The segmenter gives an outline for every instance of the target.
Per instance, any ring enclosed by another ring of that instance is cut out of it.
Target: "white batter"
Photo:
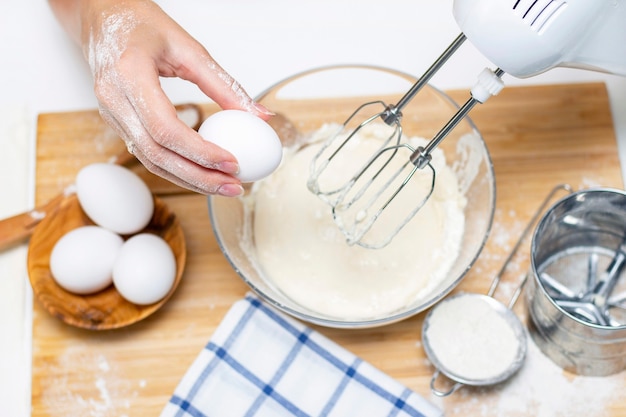
[[[433,161],[437,174],[436,186],[432,196],[410,223],[405,226],[389,245],[381,249],[370,249],[347,245],[344,236],[333,221],[330,207],[307,189],[310,162],[321,144],[317,143],[286,155],[280,168],[271,176],[257,184],[253,195],[254,203],[253,227],[258,263],[266,278],[287,296],[304,307],[332,318],[344,320],[362,320],[388,315],[414,302],[444,278],[457,257],[463,235],[465,198],[459,191],[456,176],[446,164],[443,153],[437,149],[433,154]],[[357,140],[351,140],[351,159],[372,155],[380,142],[376,129],[372,129]],[[329,135],[329,127],[318,130],[318,136]],[[408,185],[414,187],[424,187],[418,179]],[[402,193],[410,193],[412,189],[406,188]],[[402,207],[403,215],[408,208]]]

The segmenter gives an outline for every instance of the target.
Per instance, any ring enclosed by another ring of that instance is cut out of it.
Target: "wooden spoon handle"
[[[21,243],[31,236],[35,228],[48,213],[56,208],[66,196],[62,193],[46,203],[31,210],[2,220],[0,220],[0,251],[3,251]]]

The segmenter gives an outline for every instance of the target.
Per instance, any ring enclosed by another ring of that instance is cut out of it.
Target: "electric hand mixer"
[[[499,93],[504,85],[501,78],[505,72],[519,78],[527,78],[557,67],[577,68],[626,76],[626,0],[453,0],[453,14],[462,32],[443,53],[395,105],[387,105],[381,101],[366,103],[359,107],[346,121],[338,132],[326,141],[312,162],[308,188],[331,206],[334,219],[350,245],[356,244],[368,248],[380,248],[389,244],[395,235],[408,223],[430,198],[435,186],[436,170],[431,163],[432,152],[477,103],[483,103],[490,97]],[[468,100],[425,146],[414,146],[402,142],[402,109],[458,49],[467,38],[486,58],[500,67],[495,70],[486,69],[481,72]],[[328,170],[335,164],[341,164],[340,155],[363,128],[382,121],[389,127],[389,134],[380,147],[355,172],[349,172],[344,180],[337,182],[337,170]],[[392,225],[385,224],[385,233],[372,233],[373,227],[391,204],[397,204],[398,197],[412,180],[424,182],[424,191],[404,216],[395,215]],[[399,168],[390,168],[397,157],[403,161]],[[332,181],[327,181],[326,176],[333,176]]]

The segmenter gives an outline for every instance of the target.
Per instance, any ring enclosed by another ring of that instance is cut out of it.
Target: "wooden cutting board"
[[[186,193],[155,178],[137,165],[136,169],[178,215],[185,231],[188,248],[188,261],[182,284],[168,304],[149,318],[121,330],[96,332],[69,327],[34,303],[32,380],[32,416],[157,416],[190,364],[206,343],[232,303],[243,297],[248,290],[223,257],[212,234],[205,197]],[[471,117],[485,138],[493,160],[497,183],[497,205],[493,229],[482,255],[458,289],[484,293],[529,219],[552,187],[560,183],[569,183],[577,189],[598,185],[622,188],[622,178],[612,120],[605,85],[600,83],[507,88],[498,96],[473,111]],[[546,415],[589,415],[594,413],[593,405],[601,400],[605,415],[626,415],[626,400],[623,395],[624,373],[596,381],[608,394],[604,397],[588,392],[590,381],[563,373],[537,351],[521,372],[509,383],[488,389],[464,388],[450,397],[439,399],[431,395],[429,385],[433,371],[420,344],[421,325],[424,313],[402,322],[379,328],[354,331],[316,328],[322,333],[442,407],[448,415],[537,415],[541,411]],[[121,141],[108,129],[95,111],[41,114],[38,121],[36,165],[36,202],[45,202],[74,181],[75,172],[88,163],[107,160],[124,148]],[[508,299],[528,265],[523,251],[512,263],[501,287],[501,299]],[[467,99],[467,91],[451,91],[450,95],[460,103]],[[516,312],[524,318],[523,303],[517,303]],[[550,396],[543,392],[542,384],[549,384]]]

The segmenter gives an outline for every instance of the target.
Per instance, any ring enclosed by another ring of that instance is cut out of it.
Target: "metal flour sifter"
[[[626,369],[626,285],[624,269],[626,262],[626,193],[622,190],[595,188],[576,192],[556,203],[541,219],[534,234],[531,247],[531,270],[525,296],[529,319],[528,323],[531,336],[542,351],[558,365],[567,370],[581,375],[600,376],[612,374]]]

